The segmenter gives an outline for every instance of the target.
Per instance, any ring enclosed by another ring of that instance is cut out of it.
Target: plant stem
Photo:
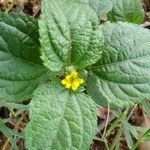
[[[123,118],[124,120],[124,117],[127,116],[126,121],[127,120],[128,121],[132,115],[137,106],[136,104],[131,111],[128,116],[127,115],[130,109],[131,108],[127,108],[121,115],[119,115],[118,119],[114,122],[108,130],[105,135],[105,138],[109,136],[111,132],[117,125]],[[110,150],[112,150],[116,147],[115,146],[119,139],[123,131],[123,125],[121,125],[121,126],[118,131],[118,132],[115,137],[112,143],[111,148]]]
[[[111,147],[110,145],[110,150],[113,150],[114,149],[116,144],[119,140],[123,131],[123,128],[120,128],[118,131],[118,132],[113,140]]]
[[[105,135],[104,136],[104,137],[108,137],[111,133],[111,132],[118,124],[121,120],[124,114],[120,114],[118,118],[115,120],[107,131]]]
[[[103,137],[105,135],[108,124],[109,119],[110,115],[110,106],[108,102],[108,110],[107,114],[106,123],[103,134]]]
[[[109,147],[107,140],[100,132],[100,134],[106,147],[106,150],[110,150]]]

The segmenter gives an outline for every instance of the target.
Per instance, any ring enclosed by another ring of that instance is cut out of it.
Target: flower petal
[[[78,86],[77,86],[73,84],[72,85],[72,89],[73,91],[77,90]]]
[[[68,80],[65,79],[61,80],[61,82],[64,86],[65,85],[67,84],[67,81]]]
[[[67,75],[66,78],[66,80],[70,80],[71,79],[71,75]]]
[[[79,81],[77,79],[73,81],[75,82],[72,83],[72,88],[73,90],[77,90],[77,89],[80,85]]]
[[[61,80],[61,82],[64,86],[65,85],[66,88],[69,89],[71,88],[73,91],[77,90],[81,83],[82,85],[84,82],[84,80],[83,80],[78,77],[78,73],[75,71],[73,71],[73,72],[65,77],[65,79]]]
[[[73,78],[77,78],[78,77],[78,73],[75,71],[74,70],[71,74],[71,75]]]
[[[66,83],[66,88],[70,89],[69,88],[71,87],[71,83]]]

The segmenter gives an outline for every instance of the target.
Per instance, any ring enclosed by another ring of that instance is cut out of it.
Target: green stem
[[[100,137],[101,136],[104,143],[106,147],[106,150],[110,150],[109,147],[107,140],[108,139],[104,139],[106,138],[100,133]]]
[[[111,132],[118,124],[121,120],[124,114],[120,114],[118,118],[115,120],[107,131],[105,135],[104,136],[104,137],[108,137],[111,133]]]
[[[113,140],[112,144],[110,148],[110,150],[113,150],[115,147],[117,142],[120,141],[120,138],[123,131],[123,127],[122,129],[121,127]]]
[[[126,115],[127,117],[126,120],[128,121],[132,115],[137,106],[136,104],[131,111],[128,116],[127,115],[130,109],[131,108],[128,108],[121,114],[119,116],[117,119],[117,120],[114,121],[114,122],[108,130],[105,135],[104,138],[108,137],[111,133],[112,130],[117,126],[120,121],[121,123],[121,121],[123,118],[124,120]],[[112,150],[116,147],[115,146],[119,139],[123,131],[123,125],[122,124],[120,128],[119,129],[119,130],[114,139],[111,146],[111,150]]]

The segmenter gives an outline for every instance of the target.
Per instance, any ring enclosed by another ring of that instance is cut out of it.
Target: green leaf
[[[112,8],[113,4],[112,0],[75,0],[73,1],[78,1],[78,2],[87,4],[93,8],[97,13],[98,16],[102,16],[108,13]]]
[[[83,68],[89,65],[93,64],[97,62],[101,56],[103,43],[103,38],[100,27],[98,27],[99,22],[96,14],[94,10],[86,4],[82,4],[77,2],[73,2],[62,0],[64,1],[47,0],[43,0],[42,7],[42,13],[41,18],[39,22],[40,29],[41,43],[42,49],[41,47],[42,59],[44,62],[45,66],[54,71],[58,71],[62,69],[65,65],[74,65],[79,68]]]
[[[88,79],[96,82],[91,82],[87,88],[91,86],[96,86],[97,88],[96,93],[100,92],[102,96],[98,98],[104,97],[112,105],[121,106],[125,106],[132,105],[135,103],[141,102],[150,98],[150,47],[150,31],[139,26],[121,22],[117,23],[106,23],[103,27],[103,31],[105,38],[105,49],[99,62],[94,65],[91,70],[93,71]],[[92,93],[89,91],[90,96],[95,94],[94,92]]]
[[[124,130],[126,129],[126,130],[128,130],[127,132],[129,132],[135,139],[138,139],[139,136],[137,128],[135,126],[133,126],[126,120],[127,118],[122,118],[121,122],[122,122],[122,124],[124,125]],[[126,139],[128,139],[128,137]],[[130,141],[129,143],[131,143]],[[130,147],[131,145],[130,146],[128,145]],[[125,132],[126,132],[126,131]],[[128,133],[127,134],[128,134]]]
[[[9,13],[0,13],[0,69],[0,98],[3,99],[11,101],[19,101],[24,100],[31,97],[32,92],[33,92],[38,85],[42,82],[45,77],[46,70],[45,67],[44,68],[40,59],[38,37],[39,39],[38,30],[38,26],[37,21],[30,17],[22,14]]]
[[[133,144],[132,136],[131,135],[129,131],[125,126],[124,129],[125,139],[129,148],[131,149],[131,148]]]
[[[41,18],[39,21],[39,28],[41,43],[41,49],[42,57],[41,57],[44,62],[44,65],[48,67],[50,69],[54,71],[59,71],[66,62],[67,64],[67,62],[69,58],[69,52],[71,47],[70,32],[69,25],[67,20],[63,12],[61,7],[64,7],[60,5],[59,5],[57,1],[51,0],[43,0],[42,3],[42,13]]]
[[[84,29],[86,28],[84,25],[83,28],[79,29],[78,25],[74,28],[76,31],[76,32],[73,36],[72,49],[72,53],[71,58],[72,64],[76,66],[81,69],[93,64],[97,62],[101,57],[102,52],[103,48],[103,45],[104,39],[102,35],[102,30],[100,26],[99,27],[97,30],[93,31],[91,30],[93,29],[87,30]],[[87,24],[87,29],[91,27],[88,25]]]
[[[142,139],[142,141],[150,141],[150,129],[149,129],[143,134]]]
[[[141,0],[113,0],[113,7],[109,15],[109,19],[112,21],[116,22],[117,21],[122,21],[134,23],[141,24],[144,19],[144,11]]]
[[[97,81],[97,79],[95,78],[90,78],[90,81],[89,79],[86,86],[87,88],[86,89],[88,94],[92,96],[90,97],[98,104],[103,107],[107,108],[108,106],[108,102],[106,98],[104,97],[103,96],[99,91],[100,90],[96,90],[99,88],[99,85],[95,84]]]
[[[43,145],[45,150],[87,150],[94,137],[96,129],[96,106],[92,99],[86,95],[82,93],[72,93],[64,89],[61,85],[57,84],[47,84],[39,87],[36,91],[30,105],[30,118],[31,120],[27,126],[25,133],[26,148],[32,150],[43,149]]]
[[[102,16],[107,14],[112,8],[113,4],[112,0],[89,0],[90,6],[93,7],[94,11],[95,9],[96,11],[98,15],[98,16]]]

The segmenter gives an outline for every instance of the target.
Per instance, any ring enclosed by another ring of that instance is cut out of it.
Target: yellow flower
[[[64,85],[66,85],[64,86],[68,89],[72,89],[73,91],[77,90],[81,83],[82,84],[85,82],[83,80],[79,78],[78,73],[76,71],[72,71],[74,72],[70,72],[72,73],[68,75],[64,78],[66,79],[64,79],[60,82]]]

